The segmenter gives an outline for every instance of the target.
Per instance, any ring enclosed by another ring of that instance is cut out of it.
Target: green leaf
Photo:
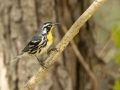
[[[116,64],[120,65],[120,54],[116,54],[116,62],[115,60]]]
[[[114,90],[120,90],[120,80],[115,80]]]
[[[112,29],[112,36],[113,34],[112,39],[115,44],[117,48],[120,48],[120,22],[119,22],[115,24]]]

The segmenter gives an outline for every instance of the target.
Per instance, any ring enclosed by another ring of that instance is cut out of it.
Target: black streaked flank
[[[39,47],[39,52],[40,54],[41,50]]]
[[[31,47],[30,52],[31,52],[38,49],[39,46],[36,46],[32,48]]]
[[[38,51],[31,51],[33,52],[29,52],[29,54],[34,54]]]

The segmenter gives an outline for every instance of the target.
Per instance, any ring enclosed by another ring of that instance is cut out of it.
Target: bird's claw
[[[60,51],[56,48],[53,48],[48,51],[47,52],[48,56],[49,55],[51,51],[59,52]]]

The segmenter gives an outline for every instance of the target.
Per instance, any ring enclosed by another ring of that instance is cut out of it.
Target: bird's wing
[[[11,60],[10,64],[11,63],[17,60],[22,56],[24,55],[24,52],[28,52],[30,51],[28,50],[35,49],[35,46],[36,48],[41,41],[42,41],[42,37],[41,36],[37,36],[35,35],[27,45],[17,57],[12,60]]]
[[[42,37],[40,36],[37,36],[33,37],[29,43],[27,45],[22,51],[23,52],[27,52],[32,49],[33,49],[38,46],[41,41],[42,41]]]

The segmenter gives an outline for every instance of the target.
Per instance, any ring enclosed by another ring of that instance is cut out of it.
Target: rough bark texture
[[[82,14],[89,5],[91,1],[85,0],[34,0],[0,0],[0,38],[1,42],[0,47],[0,55],[1,77],[2,77],[0,85],[1,90],[19,90],[29,79],[32,75],[36,72],[40,65],[39,64],[35,57],[25,57],[20,59],[20,60],[9,65],[10,60],[12,60],[25,46],[30,40],[35,33],[40,24],[47,21],[58,22],[64,25],[68,28],[72,25],[77,18]],[[86,88],[90,89],[88,79],[90,82],[89,78],[84,71],[79,63],[78,64],[77,58],[71,46],[72,45],[69,45],[62,55],[61,55],[51,69],[38,85],[36,87],[34,90],[86,90]],[[91,33],[91,31],[90,31],[92,27],[91,21],[88,21],[83,27],[81,31],[77,36],[75,40],[80,50],[86,61],[90,66],[91,68],[91,59],[93,59],[94,55],[94,45]],[[60,26],[53,31],[54,41],[53,48],[58,43],[63,35],[64,35],[62,30]],[[48,56],[45,54],[41,56],[40,55],[39,59],[44,60]],[[3,88],[3,85],[7,85],[5,86]]]

